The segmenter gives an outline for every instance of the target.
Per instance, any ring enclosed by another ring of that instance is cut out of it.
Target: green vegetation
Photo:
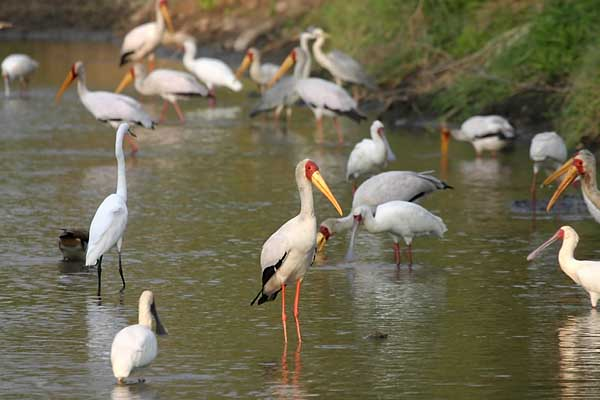
[[[332,34],[333,46],[344,50],[363,60],[375,77],[386,86],[399,88],[414,98],[426,99],[431,110],[440,115],[448,115],[457,120],[472,114],[493,111],[498,104],[518,103],[518,99],[530,99],[533,93],[541,99],[546,109],[537,119],[549,119],[572,146],[580,142],[600,141],[600,0],[466,0],[356,1],[330,0],[305,16],[304,25],[319,25]]]

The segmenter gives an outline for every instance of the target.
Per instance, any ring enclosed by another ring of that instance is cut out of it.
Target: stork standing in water
[[[214,107],[216,98],[215,87],[226,87],[235,92],[242,90],[243,85],[237,78],[229,66],[224,62],[218,59],[205,57],[195,58],[197,49],[195,40],[188,38],[183,43],[185,51],[183,61],[185,68],[193,74],[208,87],[209,92],[211,96],[210,103]]]
[[[329,71],[334,78],[336,83],[342,87],[343,82],[347,82],[367,87],[372,90],[377,90],[377,86],[373,79],[368,75],[360,63],[348,55],[338,50],[333,50],[327,53],[323,52],[322,47],[325,41],[330,35],[325,32],[320,28],[314,28],[310,31],[316,40],[313,45],[313,53],[316,61],[325,69]]]
[[[352,180],[353,192],[356,190],[356,180],[363,175],[375,172],[384,167],[387,163],[395,160],[396,158],[388,142],[386,137],[383,123],[376,119],[371,126],[370,131],[371,139],[364,139],[360,142],[356,144],[349,157],[346,170],[346,180]]]
[[[427,195],[439,190],[453,189],[451,186],[426,172],[419,173],[411,171],[387,171],[369,178],[360,185],[354,194],[352,202],[352,209],[362,205],[374,208],[381,204],[396,200],[415,202]],[[337,233],[352,229],[354,219],[352,211],[346,217],[338,218],[329,218],[321,222],[317,236],[317,252],[323,251],[328,240]]]
[[[307,269],[314,262],[316,237],[316,222],[311,184],[318,188],[334,206],[341,216],[342,214],[341,208],[322,176],[316,163],[309,159],[305,159],[297,164],[295,171],[295,177],[300,196],[301,208],[299,214],[285,223],[264,243],[261,253],[262,287],[251,303],[252,306],[257,300],[259,305],[267,301],[275,300],[277,295],[281,290],[282,308],[282,320],[284,336],[284,340],[287,344],[287,336],[285,304],[285,293],[286,285],[290,282],[296,282],[296,291],[293,310],[297,333],[298,341],[302,342],[299,321],[299,309],[300,287]]]
[[[126,379],[133,372],[148,365],[156,358],[158,351],[158,344],[154,329],[158,335],[166,335],[167,331],[162,324],[159,318],[153,292],[146,289],[141,295],[139,300],[138,317],[138,324],[125,327],[117,333],[112,342],[110,358],[114,376],[116,377],[119,384],[124,384]]]
[[[120,62],[120,67],[130,62],[142,62],[145,57],[151,56],[151,69],[153,69],[153,52],[158,47],[162,40],[165,29],[165,25],[170,32],[174,32],[174,30],[168,8],[167,0],[155,0],[155,7],[156,21],[145,23],[136,27],[125,35],[121,49]]]
[[[140,103],[130,97],[124,95],[103,91],[89,91],[86,85],[86,78],[84,66],[80,60],[73,64],[55,98],[56,103],[59,103],[64,92],[75,79],[77,79],[77,89],[80,101],[84,106],[95,118],[101,122],[107,123],[116,130],[122,123],[135,124],[148,128],[153,129],[155,124],[151,117],[144,111]],[[138,146],[133,139],[126,135],[126,139],[130,145],[134,153],[138,150]]]
[[[468,119],[462,124],[460,129],[449,130],[447,127],[443,126],[441,130],[442,150],[442,158],[447,156],[449,142],[451,135],[455,140],[471,142],[476,152],[476,157],[481,157],[483,151],[487,151],[491,152],[493,157],[496,157],[496,152],[505,147],[515,139],[514,129],[506,119],[500,116],[494,115],[488,116],[475,116]]]
[[[4,59],[0,67],[4,83],[5,97],[10,97],[10,81],[19,80],[21,87],[21,93],[23,93],[27,88],[31,75],[36,71],[39,66],[38,62],[27,55],[23,54],[11,54]]]
[[[536,179],[539,172],[542,169],[553,171],[557,170],[565,161],[567,156],[567,150],[563,139],[555,132],[543,132],[535,135],[531,141],[530,150],[530,158],[534,163],[532,181],[530,190],[532,210],[535,214],[536,206],[536,194],[537,186]]]
[[[577,232],[570,226],[562,226],[552,237],[527,256],[527,260],[530,261],[537,257],[542,251],[556,241],[562,239],[563,242],[558,255],[558,259],[560,267],[566,275],[570,277],[573,281],[584,288],[589,294],[592,308],[596,308],[597,301],[600,297],[600,262],[596,261],[582,261],[574,258],[574,252],[577,246],[579,239]]]
[[[400,266],[400,253],[399,238],[402,237],[408,247],[408,251],[409,265],[412,265],[412,241],[415,236],[432,235],[442,238],[447,229],[442,219],[434,215],[418,204],[402,201],[392,201],[379,205],[376,209],[366,206],[359,206],[353,210],[354,222],[349,246],[346,258],[349,261],[353,259],[353,249],[356,235],[359,224],[363,223],[366,229],[371,233],[387,232],[391,235],[394,241],[394,249],[396,266]]]
[[[93,266],[97,265],[98,277],[98,282],[97,295],[101,296],[101,283],[102,261],[103,255],[116,245],[118,254],[119,272],[122,282],[122,292],[125,288],[125,282],[122,267],[121,253],[123,238],[127,223],[128,218],[127,199],[127,188],[125,170],[125,163],[122,144],[124,136],[131,133],[128,124],[124,123],[119,126],[116,134],[115,147],[115,155],[117,162],[117,191],[105,198],[96,211],[91,223],[89,231],[89,241],[86,256],[86,266]]]
[[[600,191],[598,190],[596,176],[596,161],[594,155],[589,151],[584,149],[579,151],[575,156],[567,161],[556,171],[543,182],[543,185],[547,185],[564,175],[563,179],[548,203],[546,210],[549,212],[560,196],[579,175],[581,183],[581,189],[584,200],[588,210],[596,222],[600,223]]]
[[[180,122],[185,122],[185,118],[176,100],[182,100],[189,99],[193,97],[205,97],[209,95],[207,88],[197,81],[195,77],[190,74],[185,72],[167,69],[156,69],[148,74],[145,67],[140,63],[135,63],[133,68],[125,76],[117,88],[115,93],[120,93],[133,80],[136,90],[140,93],[146,96],[158,95],[164,100],[159,121],[163,122],[169,101],[172,104],[179,118]]]
[[[241,64],[237,70],[235,75],[237,79],[241,78],[246,69],[250,68],[250,78],[258,85],[261,92],[262,93],[268,83],[275,75],[279,69],[278,65],[270,63],[261,63],[261,54],[259,50],[255,48],[249,48]]]
[[[316,117],[318,138],[321,143],[323,139],[322,116],[332,116],[338,136],[338,142],[343,144],[343,137],[337,116],[345,116],[357,122],[367,118],[358,110],[356,101],[350,97],[344,89],[333,83],[319,78],[304,78],[300,75],[304,70],[304,66],[308,59],[307,54],[299,47],[295,47],[282,64],[278,72],[269,84],[269,87],[278,81],[295,63],[299,63],[302,67],[294,70],[295,79],[293,84],[296,92],[299,96],[311,109]]]

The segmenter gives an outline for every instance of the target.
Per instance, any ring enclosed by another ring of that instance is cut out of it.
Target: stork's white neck
[[[584,175],[582,179],[582,191],[590,212],[597,221],[599,221],[600,215],[600,192],[597,186],[596,174],[595,167]]]
[[[118,130],[115,143],[115,156],[117,160],[117,189],[116,194],[123,198],[126,203],[127,200],[127,194],[126,173],[124,156],[123,149],[123,140],[126,133],[125,131]]]
[[[325,41],[325,37],[323,36],[319,36],[315,41],[313,45],[313,52],[316,60],[322,65],[326,65],[328,60],[327,59],[326,55],[322,52],[322,47]]]
[[[301,48],[304,52],[306,56],[305,63],[302,70],[301,77],[305,79],[309,77],[310,76],[311,64],[312,60],[308,42],[309,38],[306,34],[302,34],[300,37],[300,42]]]
[[[301,206],[300,215],[306,217],[310,217],[315,218],[314,211],[314,207],[313,192],[311,184],[306,177],[304,172],[304,168],[297,170],[296,180],[300,197]]]
[[[80,98],[84,96],[84,95],[88,93],[88,89],[86,85],[86,78],[85,73],[82,69],[78,72],[77,79],[77,88],[78,94]]]

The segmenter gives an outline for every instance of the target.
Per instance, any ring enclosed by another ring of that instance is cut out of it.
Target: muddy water
[[[420,238],[414,241],[416,266],[395,268],[390,238],[361,232],[356,247],[357,261],[345,263],[346,235],[336,236],[306,276],[301,303],[301,319],[305,343],[297,350],[291,323],[289,347],[282,345],[279,301],[256,307],[248,306],[260,283],[259,253],[263,241],[299,208],[292,170],[299,159],[314,158],[346,212],[351,203],[350,187],[344,180],[345,163],[352,144],[368,134],[368,125],[343,121],[347,145],[336,146],[332,126],[326,123],[327,144],[317,145],[314,140],[314,122],[308,110],[297,110],[287,132],[265,120],[247,118],[253,98],[221,92],[217,109],[210,110],[203,100],[182,103],[188,123],[179,126],[171,109],[170,122],[153,131],[138,130],[140,154],[127,158],[129,221],[123,250],[127,290],[120,296],[115,252],[104,257],[103,298],[95,297],[96,274],[60,261],[57,239],[61,227],[88,227],[97,206],[115,187],[114,131],[96,122],[83,108],[72,88],[57,107],[52,98],[73,60],[85,61],[90,89],[114,89],[122,72],[115,67],[118,50],[111,44],[1,42],[0,56],[16,51],[32,54],[41,64],[28,97],[0,101],[0,183],[2,227],[0,231],[0,392],[3,398],[153,399],[244,398],[515,398],[595,398],[600,389],[600,316],[590,309],[587,296],[557,268],[555,246],[538,261],[528,264],[524,257],[565,222],[573,225],[580,233],[579,258],[600,258],[598,226],[583,212],[538,218],[534,227],[528,213],[515,212],[512,201],[527,198],[531,170],[525,141],[496,160],[475,160],[469,145],[453,143],[445,179],[456,189],[430,196],[421,203],[444,219],[449,229],[444,239]],[[110,344],[116,331],[136,321],[138,296],[146,287],[155,291],[158,310],[171,335],[159,338],[160,355],[143,373],[146,384],[116,387],[109,360]],[[391,169],[423,170],[440,169],[437,134],[405,131],[388,124],[388,136],[398,158]],[[318,220],[334,215],[334,210],[321,194],[315,194]],[[144,99],[144,106],[156,116],[161,109],[158,100]],[[376,330],[388,335],[387,339],[375,340],[367,337]]]

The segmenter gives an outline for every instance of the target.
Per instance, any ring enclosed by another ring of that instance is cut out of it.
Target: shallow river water
[[[95,297],[96,274],[62,262],[57,243],[60,227],[87,228],[101,200],[115,189],[114,130],[95,121],[80,104],[73,86],[57,107],[52,99],[73,61],[84,60],[90,89],[114,89],[123,71],[116,69],[118,47],[95,43],[0,42],[0,58],[14,51],[29,53],[42,64],[27,98],[0,99],[0,217],[0,398],[59,399],[343,398],[482,399],[597,398],[600,391],[600,316],[590,308],[587,295],[558,269],[556,244],[534,263],[527,263],[525,256],[564,224],[572,224],[581,235],[578,258],[600,259],[598,226],[584,213],[542,216],[533,224],[528,213],[512,208],[513,201],[527,199],[531,170],[526,139],[517,144],[516,150],[493,159],[476,160],[469,144],[452,143],[446,179],[455,189],[433,194],[421,203],[444,220],[449,229],[444,239],[416,238],[413,270],[393,265],[392,242],[386,235],[359,234],[355,262],[344,262],[348,236],[335,236],[306,276],[300,305],[304,344],[297,350],[292,317],[288,321],[290,345],[283,347],[279,300],[253,308],[248,304],[260,287],[259,249],[268,236],[300,209],[292,171],[298,160],[313,158],[347,214],[352,194],[343,174],[351,145],[367,135],[370,122],[359,125],[343,120],[347,144],[338,147],[330,120],[325,123],[326,144],[315,144],[313,115],[306,109],[297,109],[288,130],[279,129],[265,118],[248,119],[254,87],[236,95],[220,91],[217,109],[209,109],[204,99],[182,103],[188,123],[179,126],[171,109],[168,122],[154,131],[138,129],[139,155],[127,158],[129,222],[125,236],[123,257],[128,289],[121,295],[114,250],[104,258],[103,298]],[[144,288],[154,290],[159,314],[170,335],[159,338],[159,356],[143,373],[145,384],[116,386],[109,359],[111,340],[118,330],[137,321],[137,299]],[[389,168],[440,172],[438,133],[402,130],[389,123],[387,133],[398,159]],[[315,192],[318,221],[336,212],[321,194]],[[161,109],[158,99],[144,99],[145,108],[156,116]],[[374,330],[388,334],[387,339],[369,339]],[[551,191],[542,189],[540,197],[548,197]]]

